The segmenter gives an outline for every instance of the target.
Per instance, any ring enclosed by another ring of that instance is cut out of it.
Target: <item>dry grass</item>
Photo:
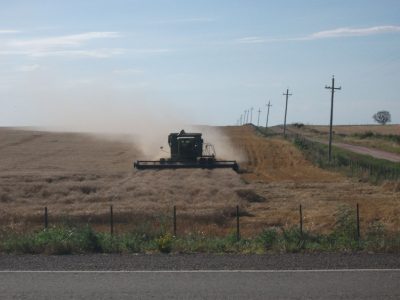
[[[109,205],[113,203],[118,232],[128,230],[133,226],[147,223],[170,226],[173,204],[178,207],[178,231],[182,233],[192,231],[214,234],[226,234],[234,229],[234,206],[240,205],[242,213],[242,234],[247,235],[254,234],[265,226],[289,226],[298,223],[298,204],[304,205],[305,228],[323,232],[331,229],[335,222],[335,212],[342,203],[354,206],[356,202],[360,203],[363,229],[370,222],[378,219],[392,230],[398,230],[400,223],[398,216],[400,212],[399,186],[395,184],[375,186],[350,180],[339,175],[316,168],[306,161],[298,150],[289,143],[279,139],[267,139],[257,136],[251,127],[227,127],[222,129],[238,150],[246,153],[250,160],[241,166],[249,172],[239,175],[230,170],[188,170],[132,171],[132,162],[142,156],[131,141],[131,137],[101,138],[83,134],[53,133],[0,128],[0,224],[5,228],[20,230],[42,225],[43,206],[49,206],[50,223],[65,220],[72,222],[91,222],[98,229],[107,231]]]
[[[400,154],[400,144],[392,139],[388,138],[389,135],[396,136],[400,136],[400,125],[384,125],[386,126],[378,125],[337,125],[333,127],[334,137],[334,142],[361,146],[393,153]],[[329,126],[313,125],[306,125],[300,128],[290,125],[288,128],[289,131],[295,133],[314,139],[324,141],[328,141]],[[361,137],[367,133],[376,135],[366,138]],[[279,128],[275,128],[275,130],[279,130]]]
[[[248,155],[250,161],[243,166],[250,172],[242,176],[250,183],[248,187],[267,200],[263,203],[254,203],[248,208],[249,212],[255,215],[252,221],[271,226],[283,226],[296,224],[298,220],[298,208],[301,203],[303,207],[306,228],[323,232],[329,231],[335,224],[335,212],[340,205],[347,205],[355,207],[356,203],[360,204],[362,219],[362,224],[364,228],[373,221],[380,220],[391,230],[398,230],[400,223],[396,216],[400,211],[400,202],[399,183],[387,183],[382,186],[375,186],[346,178],[338,174],[319,169],[307,162],[299,151],[288,142],[281,139],[266,139],[255,134],[253,127],[227,127],[226,131],[231,137],[235,145],[242,148]]]
[[[322,170],[313,166],[306,160],[298,149],[292,146],[290,142],[280,139],[266,139],[256,134],[252,126],[246,126],[242,127],[225,127],[225,133],[231,137],[232,143],[246,153],[248,161],[240,166],[247,171],[243,176],[244,179],[250,181],[270,182],[281,181],[295,181],[299,182],[310,181],[337,181],[340,176],[336,174]]]
[[[342,134],[346,135],[357,134],[355,133],[361,134],[370,131],[377,134],[387,135],[391,134],[396,135],[400,134],[400,124],[395,124],[391,125],[386,125],[334,125],[334,130],[336,134]],[[308,128],[314,129],[320,132],[325,133],[329,133],[329,126],[319,125],[307,125]]]

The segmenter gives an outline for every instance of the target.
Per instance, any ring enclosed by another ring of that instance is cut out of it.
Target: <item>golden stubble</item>
[[[186,170],[138,171],[132,169],[132,161],[142,158],[143,150],[136,142],[121,135],[95,136],[88,134],[6,129],[0,129],[0,222],[3,229],[23,230],[42,227],[44,206],[48,206],[50,225],[70,219],[74,222],[93,224],[98,230],[107,230],[110,204],[114,207],[116,231],[125,231],[149,222],[171,226],[172,206],[177,206],[179,233],[186,233],[194,231],[209,234],[225,234],[234,231],[235,206],[240,205],[242,233],[250,236],[268,226],[296,226],[299,220],[298,207],[303,204],[304,228],[319,232],[331,231],[335,224],[336,212],[339,206],[346,205],[353,207],[359,202],[363,231],[372,222],[379,220],[391,230],[398,230],[400,224],[397,216],[400,212],[399,186],[394,183],[375,186],[316,168],[306,161],[300,152],[288,142],[278,138],[268,139],[260,136],[249,126],[238,127],[225,127],[208,130],[218,132],[209,139],[218,141],[218,134],[229,142],[222,152],[223,159],[238,159],[245,172],[240,175],[231,170]],[[252,197],[253,194],[260,196],[261,202]]]

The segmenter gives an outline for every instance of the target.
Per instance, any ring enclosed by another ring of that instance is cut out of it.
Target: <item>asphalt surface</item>
[[[57,270],[128,270],[252,270],[325,269],[375,269],[400,268],[400,254],[337,253],[327,253],[305,254],[296,254],[239,255],[191,254],[153,254],[149,255],[143,254],[136,255],[132,254],[125,255],[115,254],[98,254],[57,256],[35,255],[0,255],[0,270],[44,270],[48,271]]]
[[[35,255],[0,255],[0,299],[165,299],[342,299],[400,299],[400,254],[378,254],[358,253],[354,254],[322,253],[314,254],[234,255],[210,255],[206,254],[184,255],[177,254],[171,255],[154,254],[150,255],[111,255],[107,254],[55,256]]]
[[[80,273],[76,272],[58,273],[51,272],[41,273],[0,273],[0,292],[2,299],[294,299],[398,299],[400,295],[400,271],[386,271],[309,271],[241,272],[231,272],[227,271],[217,272],[163,271],[165,272],[150,271],[145,273],[131,272],[110,272]]]

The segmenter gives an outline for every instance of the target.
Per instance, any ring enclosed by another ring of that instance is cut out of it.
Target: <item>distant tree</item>
[[[391,122],[391,116],[390,112],[386,111],[380,111],[373,115],[373,119],[378,123],[384,125],[389,122]]]

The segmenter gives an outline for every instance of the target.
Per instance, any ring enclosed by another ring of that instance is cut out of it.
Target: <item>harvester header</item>
[[[162,158],[156,161],[136,161],[134,164],[134,168],[141,170],[142,169],[167,169],[190,168],[215,169],[216,168],[230,168],[238,172],[239,167],[236,161],[217,160],[216,157],[213,145],[204,142],[201,133],[186,133],[183,129],[178,133],[170,133],[168,137],[168,142],[170,149],[170,158]]]

